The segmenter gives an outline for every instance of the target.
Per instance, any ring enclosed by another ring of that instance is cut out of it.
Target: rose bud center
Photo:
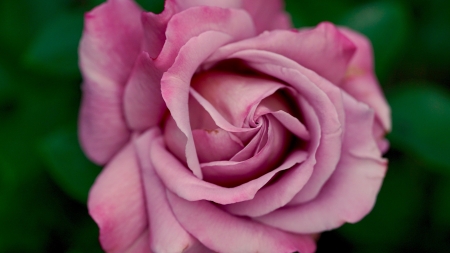
[[[280,163],[291,143],[292,135],[272,113],[277,112],[292,113],[281,90],[285,87],[282,83],[259,76],[249,76],[217,71],[207,71],[195,75],[192,79],[191,83],[189,103],[189,117],[196,150],[205,180],[224,186],[235,186],[258,177],[274,168]],[[182,161],[186,161],[185,151],[187,138],[179,129],[172,117],[168,117],[165,124],[164,136],[168,149]]]

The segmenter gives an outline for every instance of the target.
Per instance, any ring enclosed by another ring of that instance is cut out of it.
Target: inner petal
[[[194,76],[191,84],[195,91],[212,104],[215,108],[228,122],[237,127],[245,127],[244,123],[251,110],[255,108],[262,100],[276,92],[279,89],[284,87],[284,84],[263,77],[247,76],[218,71],[207,71]]]
[[[219,128],[213,130],[197,129],[193,129],[193,135],[194,141],[197,151],[198,156],[200,163],[224,160],[228,160],[232,157],[244,147],[243,143],[235,136],[231,133]]]

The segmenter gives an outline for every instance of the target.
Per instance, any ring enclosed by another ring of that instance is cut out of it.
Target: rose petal
[[[314,252],[316,247],[313,239],[309,235],[290,234],[249,220],[236,217],[228,214],[207,201],[202,201],[190,202],[178,197],[168,190],[167,195],[174,214],[185,229],[202,243],[212,250],[219,252],[271,252],[290,253],[297,251],[304,253]],[[199,219],[193,217],[202,217]]]
[[[220,204],[229,204],[252,199],[257,192],[278,172],[289,169],[296,164],[305,160],[305,152],[301,151],[292,152],[278,168],[266,174],[259,178],[233,188],[226,188],[201,180],[194,175],[177,159],[167,150],[161,137],[153,142],[150,153],[152,162],[154,166],[155,170],[166,187],[171,191],[183,198],[190,201],[205,200],[213,201]]]
[[[252,157],[260,150],[260,146],[264,144],[262,142],[266,143],[267,139],[265,141],[263,137],[267,135],[267,128],[269,127],[264,126],[263,128],[263,124],[258,124],[259,129],[244,148],[237,153],[231,158],[230,157],[230,161],[238,162],[250,159]]]
[[[108,252],[123,252],[132,246],[145,231],[147,227],[147,217],[145,207],[144,197],[140,171],[135,151],[132,145],[128,145],[119,152],[109,164],[105,167],[100,175],[96,180],[89,194],[88,206],[90,214],[100,228],[100,241],[104,250]]]
[[[281,0],[243,0],[243,8],[248,11],[253,18],[257,32],[260,33],[267,30],[282,29],[288,29],[292,27],[289,15],[284,12],[284,2]]]
[[[223,47],[210,57],[209,61],[216,61],[219,59],[228,58],[228,56],[237,52],[250,49],[255,50],[262,50],[272,52],[288,58],[298,63],[304,67],[312,70],[335,84],[339,84],[344,77],[350,60],[354,53],[356,46],[333,25],[327,22],[323,22],[313,29],[309,30],[302,30],[298,32],[293,31],[279,30],[270,32],[266,32],[256,37],[249,39],[240,41]]]
[[[247,76],[218,71],[209,71],[195,75],[191,83],[194,90],[205,99],[230,123],[237,127],[244,127],[244,121],[251,112],[255,110],[257,106],[261,101],[274,93],[285,85],[273,80],[264,79],[263,77]]]
[[[389,132],[391,130],[390,109],[382,93],[375,75],[373,65],[373,57],[372,48],[369,40],[362,35],[346,28],[339,28],[341,32],[351,40],[357,47],[355,54],[351,60],[344,80],[340,87],[359,101],[364,102],[374,109],[377,119],[376,123],[381,125],[385,132]],[[381,139],[380,140],[384,139],[384,133]]]
[[[289,14],[285,12],[282,12],[282,13],[274,15],[272,22],[269,25],[266,29],[263,29],[263,31],[270,30],[288,30],[293,28],[293,24],[291,18]]]
[[[240,133],[245,132],[243,133],[248,132],[252,133],[256,132],[258,127],[254,128],[245,128],[236,126],[231,123],[207,100],[192,88],[189,89],[190,93],[193,98],[202,106],[204,110],[208,112],[211,117],[216,125],[225,130],[231,132]]]
[[[147,206],[147,211],[149,219],[150,243],[151,247],[154,252],[183,252],[191,247],[195,247],[199,242],[184,230],[173,215],[165,194],[166,189],[155,172],[150,157],[150,148],[154,140],[161,135],[159,128],[153,128],[140,136],[135,142],[138,154],[142,172],[142,178],[145,190],[145,194]]]
[[[85,15],[85,26],[79,49],[80,67],[84,79],[83,90],[84,94],[80,111],[79,127],[80,141],[85,152],[95,163],[104,164],[128,141],[129,134],[122,111],[122,104],[123,88],[130,73],[140,49],[142,30],[139,18],[141,10],[132,0],[110,0]]]
[[[285,112],[280,110],[280,111],[271,112],[270,114],[274,116],[277,120],[281,122],[282,125],[292,133],[302,140],[307,141],[310,139],[309,131],[306,129],[305,125],[296,118],[289,114]]]
[[[252,121],[247,125],[253,126],[256,124],[255,120],[257,120],[260,116],[278,111],[283,111],[289,114],[294,114],[295,108],[294,98],[299,97],[295,90],[285,85],[282,90],[287,91],[286,94],[281,93],[281,89],[274,93],[273,93],[261,100],[257,106],[254,106],[248,116],[248,121]]]
[[[170,115],[166,120],[165,123],[164,134],[164,138],[165,144],[172,154],[181,161],[185,163],[187,163],[186,158],[186,147],[187,139],[185,134],[180,130],[175,121]]]
[[[171,0],[168,2],[171,2],[178,7],[178,10],[181,11],[194,7],[203,6],[219,7],[224,8],[240,8],[242,5],[242,0],[213,0],[215,1],[207,0]]]
[[[155,61],[156,66],[165,71],[173,64],[180,50],[190,39],[208,31],[214,31],[228,34],[232,36],[237,40],[248,38],[255,35],[254,28],[250,16],[244,11],[233,9],[224,9],[216,7],[202,6],[200,7],[195,7],[174,15],[170,20],[167,26],[166,35],[166,41],[161,52]]]
[[[143,12],[141,15],[141,20],[144,34],[143,39],[143,50],[149,53],[150,57],[154,59],[158,56],[162,49],[166,39],[165,33],[167,28],[168,23],[172,17],[176,12],[175,8],[171,2],[173,1],[166,1],[163,12],[159,14],[155,14],[150,12]]]
[[[179,11],[185,10],[192,7],[205,5],[206,6],[215,6],[223,8],[229,8],[244,9],[252,16],[257,32],[259,33],[266,30],[281,29],[287,29],[292,27],[289,16],[284,11],[283,1],[279,0],[213,0],[215,1],[207,0],[174,0],[175,3]]]
[[[289,231],[301,233],[313,233],[335,228],[346,222],[357,222],[369,212],[373,206],[386,170],[386,160],[382,159],[372,134],[372,127],[375,113],[365,104],[358,102],[348,95],[343,94],[347,121],[341,159],[336,170],[316,198],[312,201],[291,207],[280,209],[264,216],[255,218],[266,224]]]
[[[149,241],[149,234],[147,230],[145,230],[145,232],[141,234],[137,240],[127,249],[121,252],[126,253],[147,253],[151,251]]]
[[[381,152],[384,153],[388,151],[390,145],[389,141],[385,138],[386,132],[385,128],[382,125],[378,117],[375,120],[373,127],[373,134],[377,142],[378,147]]]
[[[193,136],[199,160],[201,163],[224,160],[228,160],[234,155],[241,150],[244,146],[237,137],[232,138],[232,133],[223,130],[219,128],[218,129],[210,130],[197,129],[193,130]]]
[[[189,108],[190,122],[192,129],[217,129],[218,127],[211,116],[198,102],[194,97],[190,96],[189,99]]]
[[[143,130],[153,126],[159,123],[165,111],[167,110],[161,94],[160,81],[163,73],[156,69],[148,53],[142,52],[138,58],[125,90],[124,101],[124,105],[125,115],[129,126],[134,130]]]
[[[374,109],[377,117],[379,119],[386,131],[390,131],[391,125],[390,109],[384,97],[374,74],[372,48],[369,40],[362,35],[345,28],[340,28],[340,31],[352,41],[357,47],[355,54],[349,64],[344,82],[342,83],[341,88],[358,100],[364,102]]]

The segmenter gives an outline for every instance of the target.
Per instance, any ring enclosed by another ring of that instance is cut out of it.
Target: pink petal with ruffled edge
[[[345,93],[343,97],[346,114],[346,127],[341,158],[336,170],[316,198],[312,201],[291,207],[282,208],[264,216],[255,218],[261,222],[288,231],[300,233],[314,233],[332,229],[340,226],[345,222],[357,222],[367,214],[372,208],[386,171],[387,161],[382,158],[372,134],[372,127],[374,120],[374,112],[365,104],[358,102]]]
[[[346,73],[346,77],[340,87],[356,99],[367,104],[374,109],[377,117],[386,131],[390,131],[391,125],[390,109],[384,97],[374,74],[372,49],[370,41],[362,35],[350,30],[346,28],[339,28],[341,32],[351,40],[356,46],[356,52],[350,62]]]
[[[340,28],[340,31],[352,41],[356,45],[357,49],[354,56],[350,62],[345,78],[340,86],[344,90],[359,101],[366,103],[375,110],[376,119],[373,132],[375,137],[376,137],[379,148],[382,152],[386,152],[389,146],[389,142],[384,138],[385,134],[391,130],[391,114],[389,106],[386,101],[374,73],[372,48],[369,40],[362,35],[345,28]]]
[[[128,145],[122,149],[104,169],[95,182],[90,191],[88,203],[89,213],[98,225],[100,229],[100,241],[103,248],[106,252],[124,252],[130,248],[147,229],[147,216],[145,208],[144,190],[141,183],[141,175],[135,151],[133,145]]]
[[[249,220],[236,217],[225,212],[207,201],[201,201],[191,202],[180,198],[168,191],[167,194],[172,209],[177,219],[183,227],[203,244],[214,251],[221,252],[264,252],[271,253],[275,252],[284,253],[290,253],[297,251],[304,253],[314,252],[316,247],[314,241],[311,236],[287,233]]]
[[[175,7],[171,1],[166,1],[163,12],[159,14],[155,14],[150,12],[143,12],[141,15],[141,19],[143,30],[143,37],[142,50],[148,52],[150,57],[154,59],[158,56],[162,49],[166,39],[166,35],[165,35],[168,23],[172,17],[176,12]]]
[[[213,0],[215,1],[207,0],[176,0],[168,2],[173,2],[178,7],[178,11],[180,11],[193,7],[205,5],[206,6],[214,6],[224,8],[238,8],[246,10],[251,15],[257,31],[259,33],[266,30],[283,29],[288,29],[292,27],[289,15],[284,12],[284,3],[280,0]]]
[[[162,76],[162,72],[155,68],[147,52],[142,52],[138,59],[125,89],[124,104],[125,116],[130,127],[134,130],[144,130],[156,125],[159,123],[165,111],[167,110],[163,99],[161,93],[160,81]]]
[[[253,18],[257,32],[260,33],[267,30],[282,29],[288,29],[292,28],[292,24],[289,16],[284,10],[284,2],[281,0],[243,0],[243,8],[248,11]]]
[[[209,31],[214,31],[227,34],[233,37],[233,40],[238,40],[254,36],[255,34],[251,18],[246,12],[234,9],[224,9],[216,7],[200,6],[202,7],[195,7],[174,15],[168,23],[166,33],[166,41],[159,55],[155,60],[156,66],[164,71],[170,68],[174,62],[181,48],[192,38]]]
[[[79,49],[80,67],[84,80],[83,89],[84,93],[79,116],[79,132],[81,145],[88,156],[96,163],[104,164],[129,140],[129,134],[122,110],[122,103],[123,89],[139,52],[142,38],[142,30],[140,22],[140,9],[132,0],[110,0],[85,15],[85,26]]]
[[[150,153],[152,162],[156,172],[167,188],[179,196],[189,201],[208,200],[221,204],[227,204],[239,202],[252,199],[257,192],[277,173],[281,171],[286,170],[305,160],[305,152],[301,151],[297,151],[291,152],[284,162],[277,168],[272,171],[267,173],[259,178],[233,188],[226,188],[202,180],[193,175],[186,167],[167,150],[161,137],[153,142]]]
[[[142,179],[145,190],[145,195],[147,207],[147,212],[149,219],[150,243],[151,247],[154,252],[181,252],[195,246],[199,242],[182,228],[174,216],[171,210],[165,194],[166,189],[156,174],[150,159],[150,148],[152,143],[157,137],[161,136],[160,130],[156,128],[149,130],[136,139],[135,144],[139,158],[142,172]]]
[[[242,7],[242,0],[212,0],[214,1],[208,0],[171,0],[167,1],[170,2],[176,6],[179,12],[193,7],[203,6],[207,6],[225,8],[233,8],[237,9]]]
[[[334,84],[339,84],[344,77],[350,61],[355,51],[355,45],[332,24],[327,22],[323,22],[313,29],[296,31],[289,30],[265,32],[256,37],[228,45],[221,48],[207,60],[210,61],[217,61],[239,51],[252,49],[255,50],[262,50],[272,52],[286,57],[296,62],[306,68],[314,71]]]

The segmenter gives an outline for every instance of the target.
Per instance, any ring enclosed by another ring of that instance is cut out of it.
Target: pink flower
[[[90,191],[89,212],[100,228],[100,240],[105,252],[314,252],[316,247],[311,235],[341,226],[344,222],[357,222],[371,210],[385,173],[387,163],[380,154],[388,148],[383,135],[390,130],[390,112],[373,72],[371,45],[362,35],[345,28],[338,28],[325,22],[312,29],[293,30],[280,0],[168,0],[162,14],[144,13],[132,0],[110,0],[85,15],[85,27],[80,47],[80,64],[84,79],[79,131],[81,143],[86,154],[97,164],[107,164]]]

